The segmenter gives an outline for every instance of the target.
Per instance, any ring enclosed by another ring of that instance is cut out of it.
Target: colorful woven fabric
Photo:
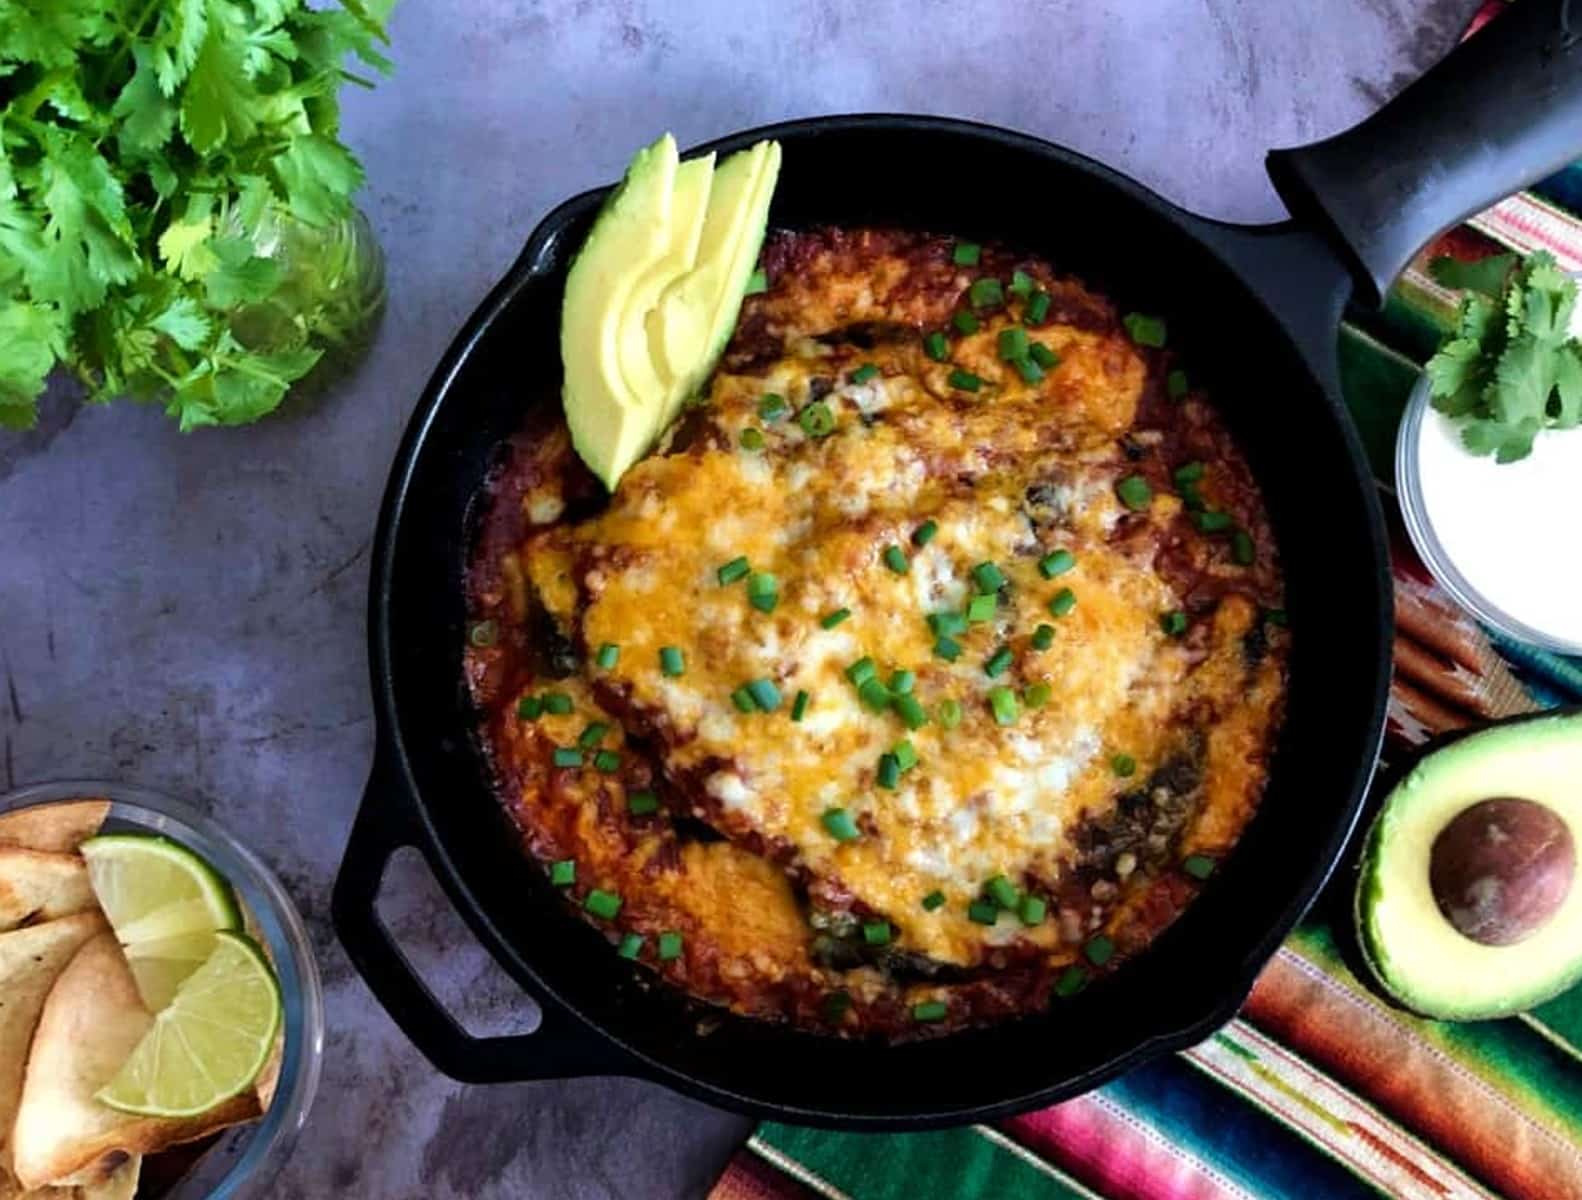
[[[1354,974],[1349,933],[1351,873],[1341,869],[1327,894],[1266,968],[1239,1017],[1184,1054],[1149,1064],[1081,1098],[998,1125],[902,1136],[836,1133],[762,1124],[715,1187],[711,1200],[802,1200],[814,1196],[873,1200],[1123,1198],[1158,1200],[1375,1197],[1582,1200],[1582,986],[1519,1018],[1467,1024],[1436,1023],[1411,1017],[1381,1000]],[[1409,392],[1453,313],[1454,297],[1429,279],[1425,264],[1435,254],[1476,257],[1502,249],[1550,251],[1570,271],[1582,268],[1582,169],[1582,163],[1476,217],[1426,250],[1398,285],[1384,310],[1342,328],[1339,351],[1346,397],[1388,492],[1395,430]],[[1387,755],[1475,721],[1582,700],[1582,665],[1484,631],[1437,588],[1397,530],[1394,552],[1399,625]]]

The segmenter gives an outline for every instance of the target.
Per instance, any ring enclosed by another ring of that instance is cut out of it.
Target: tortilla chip
[[[98,832],[108,814],[110,802],[104,799],[84,799],[34,806],[0,815],[0,846],[10,846],[55,853],[74,853],[81,843]]]
[[[126,1160],[103,1180],[80,1185],[51,1186],[25,1191],[12,1180],[0,1176],[0,1200],[133,1200],[139,1183],[142,1159],[135,1155]]]
[[[0,931],[12,930],[30,920],[45,921],[97,909],[85,862],[74,854],[61,854],[4,846],[0,851]]]
[[[7,1137],[19,1103],[29,1048],[45,1000],[60,973],[88,939],[106,930],[104,918],[96,910],[0,934],[0,1200],[8,1195],[10,1160]]]
[[[194,1118],[167,1119],[124,1114],[99,1103],[93,1095],[112,1078],[153,1023],[113,934],[105,933],[89,939],[59,976],[45,1001],[34,1038],[11,1142],[15,1177],[29,1188],[68,1180],[86,1182],[107,1177],[129,1155],[148,1155],[175,1144],[201,1138],[221,1128],[257,1117],[262,1112],[257,1094],[251,1089]]]

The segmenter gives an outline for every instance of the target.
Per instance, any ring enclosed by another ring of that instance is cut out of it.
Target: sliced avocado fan
[[[612,491],[628,468],[646,453],[710,375],[734,328],[745,289],[760,250],[780,160],[779,144],[766,141],[730,157],[715,170],[713,154],[680,163],[674,139],[668,134],[636,154],[622,182],[603,206],[567,277],[562,312],[563,404],[574,447],[587,464]]]

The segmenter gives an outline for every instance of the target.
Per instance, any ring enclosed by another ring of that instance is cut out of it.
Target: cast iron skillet
[[[397,1023],[443,1072],[473,1082],[616,1073],[649,1078],[726,1108],[793,1121],[867,1128],[914,1128],[978,1120],[1038,1107],[1084,1090],[1147,1058],[1193,1043],[1228,1018],[1334,866],[1350,833],[1379,748],[1390,661],[1391,593],[1382,523],[1373,481],[1338,397],[1334,354],[1338,319],[1348,294],[1375,301],[1415,249],[1441,228],[1568,161],[1582,149],[1582,63],[1559,0],[1523,0],[1367,122],[1325,143],[1270,155],[1269,170],[1298,220],[1253,229],[1193,217],[1102,165],[1027,135],[935,117],[855,116],[798,121],[730,136],[700,149],[727,154],[766,136],[782,141],[785,165],[770,224],[902,225],[1010,243],[1076,273],[1129,309],[1163,314],[1191,373],[1217,397],[1262,484],[1284,559],[1294,640],[1288,714],[1260,812],[1201,898],[1139,959],[1050,1014],[910,1046],[855,1044],[700,1011],[668,988],[650,986],[523,861],[491,791],[461,679],[470,512],[499,449],[531,405],[556,403],[557,324],[563,276],[604,193],[572,198],[540,222],[514,266],[455,340],[430,382],[398,452],[381,513],[372,570],[370,644],[379,735],[372,774],[334,891],[334,922],[350,957]],[[543,1008],[542,1025],[531,1035],[474,1040],[460,1029],[411,970],[373,910],[387,858],[401,846],[416,846],[479,938]]]

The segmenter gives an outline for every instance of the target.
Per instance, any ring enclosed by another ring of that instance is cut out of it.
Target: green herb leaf
[[[1496,298],[1500,296],[1505,282],[1518,258],[1515,254],[1507,253],[1469,262],[1446,256],[1435,257],[1430,264],[1430,273],[1435,281],[1444,287],[1458,290],[1467,289]]]

